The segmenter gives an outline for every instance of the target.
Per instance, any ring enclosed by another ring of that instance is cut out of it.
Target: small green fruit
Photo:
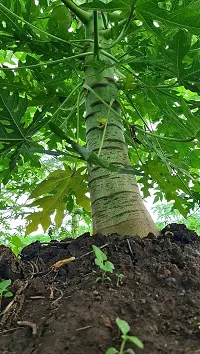
[[[115,22],[119,22],[121,19],[121,12],[119,11],[115,11],[109,14],[109,20]]]
[[[66,37],[68,33],[68,29],[70,28],[72,20],[72,17],[70,12],[65,5],[58,5],[52,11],[48,21],[48,26],[50,33],[62,38],[66,38]]]

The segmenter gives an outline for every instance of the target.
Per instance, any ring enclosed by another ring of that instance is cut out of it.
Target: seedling
[[[135,354],[135,352],[131,349],[130,348],[125,350],[124,348],[126,343],[126,342],[130,342],[134,344],[141,349],[145,348],[144,347],[143,343],[136,337],[134,336],[129,336],[128,333],[130,331],[130,327],[128,323],[125,321],[120,319],[120,318],[116,318],[116,323],[120,330],[122,334],[121,336],[122,340],[122,342],[119,350],[113,347],[109,348],[106,352],[106,354]]]
[[[0,282],[0,309],[1,311],[1,306],[2,298],[5,297],[3,298],[11,297],[13,295],[12,292],[8,291],[7,287],[8,289],[8,285],[9,286],[11,285],[11,281],[10,279],[8,280],[4,280]]]
[[[116,274],[117,282],[116,284],[118,288],[119,287],[123,284],[124,275],[120,273],[121,274]]]
[[[113,263],[107,260],[107,257],[105,253],[101,251],[101,249],[96,246],[93,245],[92,247],[96,257],[95,259],[95,263],[100,269],[102,273],[101,277],[97,277],[96,280],[97,281],[101,280],[102,282],[102,283],[106,280],[107,280],[111,281],[110,277],[106,275],[108,274],[106,273],[112,273],[114,269],[114,267]]]

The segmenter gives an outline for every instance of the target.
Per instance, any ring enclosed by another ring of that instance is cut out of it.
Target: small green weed
[[[10,297],[14,294],[7,289],[9,285],[10,286],[11,285],[11,281],[10,279],[8,280],[4,280],[0,282],[0,312],[1,310],[1,304],[3,297],[5,298]]]
[[[144,348],[143,343],[137,337],[133,336],[129,336],[128,333],[130,331],[130,327],[128,323],[126,321],[119,319],[121,318],[116,318],[116,323],[120,330],[122,334],[121,336],[122,340],[122,342],[119,350],[113,347],[109,348],[106,352],[106,354],[135,354],[135,352],[131,349],[130,348],[125,350],[124,348],[127,341],[135,344],[138,347],[142,349]]]
[[[121,274],[116,274],[117,282],[116,284],[118,288],[119,287],[123,284],[124,278],[125,277],[124,274],[120,273]]]
[[[107,257],[105,253],[101,251],[101,249],[94,245],[92,246],[96,257],[95,259],[95,263],[100,269],[102,273],[101,277],[97,277],[96,280],[97,281],[102,281],[102,283],[106,280],[107,280],[111,281],[110,277],[106,275],[108,274],[106,273],[112,273],[114,269],[114,267],[113,263],[107,260]]]

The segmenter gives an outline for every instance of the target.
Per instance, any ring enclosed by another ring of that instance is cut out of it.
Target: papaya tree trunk
[[[110,163],[121,167],[130,166],[128,151],[124,136],[123,122],[120,118],[120,107],[118,101],[119,93],[115,78],[114,68],[110,66],[111,60],[100,51],[98,49],[98,44],[105,47],[109,45],[103,34],[98,37],[98,43],[88,41],[87,45],[88,51],[94,50],[96,56],[89,56],[85,57],[85,84],[86,92],[85,96],[86,104],[86,140],[88,150],[96,153],[102,158]],[[104,234],[117,233],[121,235],[138,235],[142,237],[146,236],[150,232],[158,234],[156,226],[144,205],[134,176],[130,174],[121,174],[109,171],[98,166],[88,166],[89,178],[89,188],[91,199],[91,203],[93,226],[93,233],[100,232]],[[95,35],[94,20],[92,17],[86,26],[86,38],[94,40]],[[99,33],[103,33],[103,27],[101,17],[98,18],[99,28]],[[98,64],[99,60],[104,63],[104,66]]]

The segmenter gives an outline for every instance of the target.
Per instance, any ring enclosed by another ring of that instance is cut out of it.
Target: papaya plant
[[[185,216],[200,200],[199,170],[200,94],[199,90],[200,60],[199,53],[200,13],[198,0],[191,1],[119,0],[73,0],[39,1],[2,0],[0,4],[0,25],[1,39],[0,62],[0,178],[5,187],[16,179],[22,166],[26,165],[30,171],[38,167],[46,156],[54,158],[60,168],[53,168],[30,194],[30,204],[34,209],[27,218],[27,233],[35,231],[40,223],[46,231],[53,216],[56,227],[60,226],[66,213],[73,211],[73,205],[79,205],[88,211],[89,204],[86,192],[90,193],[91,216],[94,232],[126,234],[144,236],[150,231],[158,234],[157,228],[143,203],[138,184],[144,198],[150,195],[151,188],[155,188],[155,201],[162,200],[163,196],[169,201],[174,200],[174,207]]]

